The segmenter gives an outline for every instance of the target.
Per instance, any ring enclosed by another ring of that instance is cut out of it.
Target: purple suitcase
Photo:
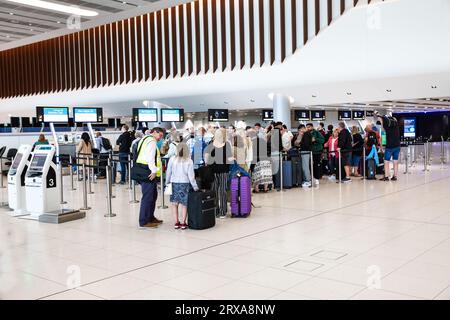
[[[238,177],[232,178],[230,187],[231,191],[231,213],[233,217],[247,217],[251,212],[252,207],[251,196],[251,178],[247,176]]]

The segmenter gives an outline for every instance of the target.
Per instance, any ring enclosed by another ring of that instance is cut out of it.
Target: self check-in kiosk
[[[29,158],[31,153],[32,147],[29,145],[21,145],[19,148],[8,173],[8,200],[10,209],[13,210],[11,216],[18,216],[25,215],[27,211],[26,204],[26,198],[25,181],[26,175],[29,165]]]
[[[56,211],[60,209],[59,196],[59,189],[60,187],[56,176],[57,172],[55,163],[53,161],[55,154],[55,147],[50,145],[38,145],[33,152],[29,167],[25,177],[26,199],[26,205],[28,213],[30,214],[29,219],[33,219],[38,220],[40,215],[47,213]]]

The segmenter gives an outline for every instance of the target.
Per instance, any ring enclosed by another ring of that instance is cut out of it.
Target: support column
[[[291,126],[291,107],[290,98],[287,96],[280,94],[275,94],[273,97],[273,111],[274,121],[278,122],[279,121],[284,123],[289,129]]]

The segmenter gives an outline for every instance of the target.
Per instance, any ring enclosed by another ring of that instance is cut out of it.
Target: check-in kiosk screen
[[[35,154],[33,157],[30,167],[30,170],[35,171],[42,171],[43,168],[46,160],[47,159],[47,155],[45,154]]]
[[[264,111],[263,109],[263,115],[262,120],[265,121],[273,121],[274,117],[273,116],[273,110],[269,109],[265,109]]]
[[[157,110],[156,108],[135,108],[137,109],[133,109],[134,121],[139,122],[156,122],[158,121],[158,117]]]
[[[311,111],[311,119],[314,121],[322,121],[326,119],[325,113],[326,112],[322,110],[320,111]]]
[[[352,116],[353,120],[365,120],[365,112],[363,111],[358,110],[354,110],[353,112],[352,110]]]
[[[225,122],[229,121],[229,118],[228,109],[208,109],[208,120],[211,122],[215,121],[220,122]]]
[[[161,109],[161,118],[162,122],[184,122],[184,109]]]
[[[74,120],[75,122],[80,123],[99,123],[103,122],[103,113],[101,108],[74,108],[73,110]]]
[[[69,119],[69,112],[67,107],[37,107],[37,121],[41,123],[43,122],[52,123],[68,123]]]
[[[351,112],[350,110],[345,110],[343,111],[339,111],[338,114],[338,119],[341,120],[350,120],[352,119]]]
[[[17,153],[12,164],[11,169],[16,170],[17,170],[18,167],[22,159],[23,155],[24,154],[18,153]]]
[[[309,121],[311,117],[311,112],[307,110],[295,110],[295,119],[298,121]]]

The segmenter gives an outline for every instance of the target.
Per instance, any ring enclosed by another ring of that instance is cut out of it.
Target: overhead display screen
[[[155,108],[134,108],[133,111],[133,120],[137,122],[158,122],[158,116],[157,109]]]
[[[373,110],[369,111],[370,110],[366,111],[366,117],[373,117],[374,115],[374,111]]]
[[[350,120],[352,119],[352,115],[350,110],[342,110],[344,111],[339,111],[338,114],[338,119],[341,120]]]
[[[30,165],[30,170],[37,171],[41,171],[44,165],[47,158],[47,155],[45,154],[35,154]]]
[[[273,121],[273,110],[271,109],[266,109],[262,111],[262,120],[265,121]]]
[[[103,115],[102,108],[74,108],[73,111],[74,121],[78,123],[99,123],[103,122]]]
[[[296,110],[295,113],[295,119],[298,121],[309,121],[311,118],[311,112],[307,110]]]
[[[355,120],[364,120],[365,118],[365,112],[360,110],[353,110],[352,113],[352,118]]]
[[[68,123],[69,121],[69,111],[67,107],[38,107],[36,108],[37,114],[37,121],[41,123],[43,122],[54,123]]]
[[[12,164],[11,169],[16,170],[17,170],[18,167],[22,159],[23,155],[22,153],[17,153]]]
[[[184,122],[184,109],[161,109],[161,121],[164,122]]]
[[[229,118],[228,109],[208,109],[208,120],[211,122],[228,122],[229,120]]]
[[[316,121],[321,121],[326,120],[326,116],[324,115],[326,114],[324,110],[318,110],[314,111],[311,111],[311,120]]]
[[[414,118],[405,118],[404,121],[404,137],[413,138],[417,137],[416,136],[416,119]]]

